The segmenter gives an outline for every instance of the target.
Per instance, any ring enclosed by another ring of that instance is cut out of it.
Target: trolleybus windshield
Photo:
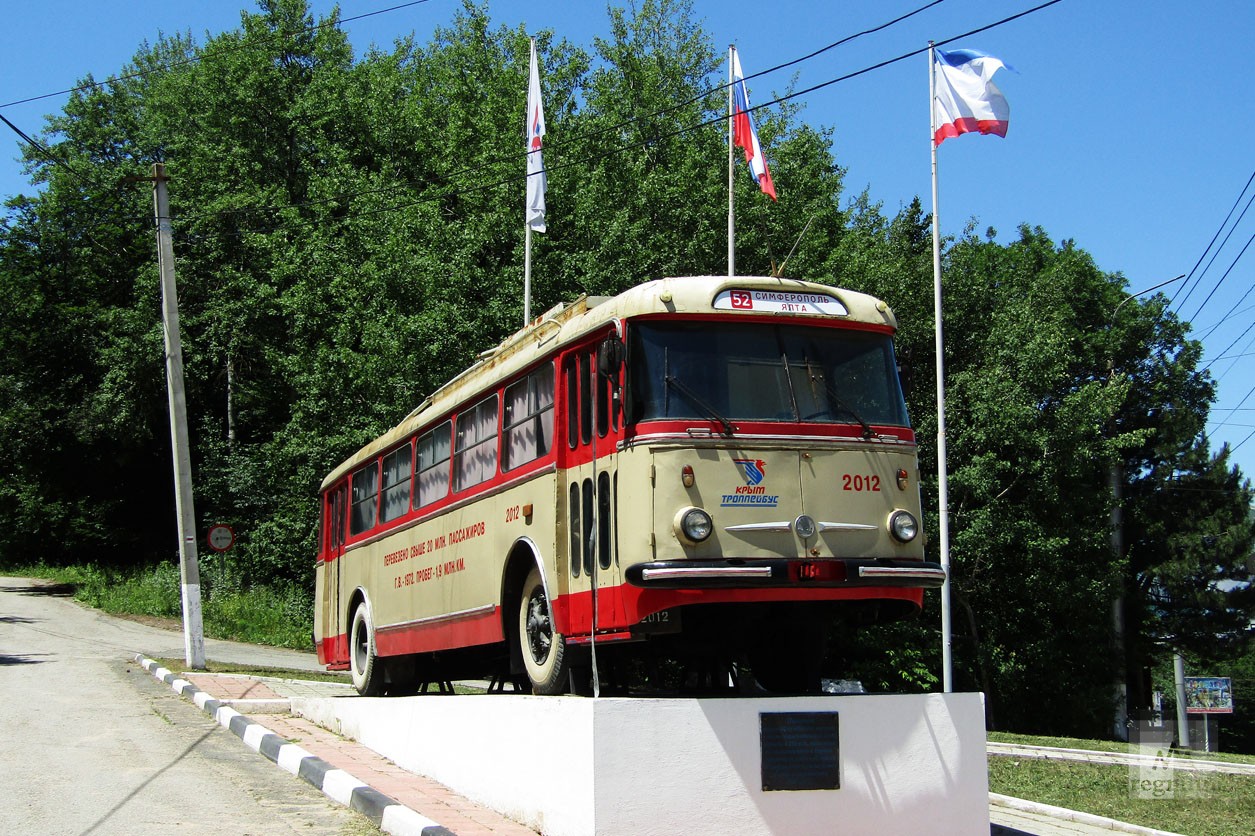
[[[727,428],[730,421],[768,421],[860,424],[869,437],[871,425],[909,426],[889,335],[838,328],[764,323],[672,322],[636,322],[630,331],[628,388],[633,421],[681,418],[713,420]]]

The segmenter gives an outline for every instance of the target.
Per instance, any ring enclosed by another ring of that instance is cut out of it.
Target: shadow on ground
[[[76,585],[64,583],[41,583],[37,581],[30,585],[14,586],[0,586],[0,592],[5,592],[33,596],[56,597],[72,597],[76,591]]]

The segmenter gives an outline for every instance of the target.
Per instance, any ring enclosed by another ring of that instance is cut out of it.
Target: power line
[[[1255,180],[1255,171],[1251,171],[1253,172],[1236,199],[1233,205],[1219,227],[1211,240],[1203,252],[1190,272],[1190,276],[1192,276],[1204,259],[1228,224],[1233,215],[1233,213],[1241,202],[1242,198]],[[1201,280],[1203,274],[1199,274],[1198,278],[1194,280],[1194,285],[1190,287],[1185,296],[1178,302],[1173,303],[1178,306],[1178,312],[1188,299]],[[1190,286],[1190,280],[1188,279],[1184,287]],[[1245,214],[1245,208],[1242,213]],[[1220,251],[1217,248],[1217,253]]]
[[[1228,410],[1230,414],[1237,409],[1243,406],[1243,405],[1255,392],[1255,386],[1253,386],[1239,402],[1237,406]],[[1214,423],[1217,429],[1226,425],[1229,419],[1223,419]]]
[[[1255,430],[1253,430],[1252,433],[1248,434],[1243,440],[1229,449],[1229,451],[1231,454],[1243,445],[1253,437],[1255,437]]]
[[[99,88],[119,82],[143,77],[155,72],[168,70],[196,63],[204,59],[203,53],[192,57],[169,63],[153,69],[141,70],[120,76],[112,77],[103,82],[91,82],[63,90],[34,96],[0,104],[0,110],[19,105],[56,97]],[[337,17],[338,6],[333,8],[332,16],[324,21],[294,32],[278,32],[269,38],[270,41],[293,36],[297,34],[314,32],[324,28],[336,27],[348,23],[426,3],[431,0],[412,0],[402,4],[345,18]],[[237,51],[254,45],[250,43],[231,48],[223,49],[224,54]]]
[[[743,77],[743,81],[750,81],[802,63],[855,40],[863,36],[879,32],[921,13],[939,4],[945,0],[934,0],[926,4],[887,22],[843,38],[808,54]],[[726,90],[734,84],[725,82],[709,89],[700,94],[685,101],[639,117],[634,117],[618,124],[585,135],[581,138],[595,138],[605,133],[616,132],[641,120],[656,118],[688,106],[707,97]],[[769,102],[764,106],[769,106],[773,103]]]
[[[92,184],[65,160],[61,159],[45,146],[28,135],[1,113],[0,120],[32,148],[45,158],[48,162],[55,166],[59,166],[69,172],[75,179],[91,188]],[[97,218],[94,223],[83,231],[83,235],[102,251],[110,249],[96,239],[94,233],[100,229],[104,222],[103,218]],[[109,211],[118,209],[116,202],[113,207],[105,207]],[[124,252],[127,247],[123,246]]]
[[[1250,305],[1241,309],[1237,309],[1235,304],[1232,309],[1224,314],[1221,318],[1211,324],[1205,329],[1201,329],[1196,338],[1201,341],[1204,341],[1222,325],[1231,318],[1237,316],[1247,313],[1255,309],[1255,305]]]
[[[1255,232],[1252,235],[1229,267],[1222,276],[1220,281],[1223,281],[1230,274],[1234,267],[1255,240]],[[1255,323],[1252,323],[1228,346],[1220,353],[1225,354],[1231,349],[1248,333],[1255,327]],[[1253,284],[1234,305],[1233,310],[1244,301],[1255,288]],[[1210,367],[1214,360],[1204,366],[1204,370]],[[1230,315],[1228,314],[1220,320],[1222,322]],[[1216,286],[1219,287],[1219,281]],[[1215,290],[1213,287],[1213,294]]]
[[[1199,315],[1205,306],[1228,276],[1237,262],[1245,252],[1246,248],[1250,246],[1251,241],[1249,240],[1237,257],[1230,266],[1215,284],[1207,296],[1199,306],[1191,320]],[[1237,225],[1255,200],[1255,194],[1252,194],[1251,200],[1249,200],[1241,215],[1230,230],[1221,246],[1217,248],[1216,252],[1199,278],[1201,280],[1202,276],[1211,266],[1236,229]],[[1241,304],[1249,293],[1248,289],[1248,293],[1241,298],[1237,304]],[[1255,238],[1254,234],[1251,238]]]

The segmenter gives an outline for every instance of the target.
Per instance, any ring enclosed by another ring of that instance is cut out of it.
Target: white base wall
[[[738,699],[600,699],[511,695],[293,699],[293,712],[360,742],[407,769],[434,778],[459,793],[551,836],[643,836],[647,834],[989,834],[983,696],[966,694],[872,695]],[[833,790],[762,791],[759,713],[836,711],[839,716],[840,789]]]

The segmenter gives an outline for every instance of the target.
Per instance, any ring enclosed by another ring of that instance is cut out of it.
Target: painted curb
[[[989,795],[991,804],[1023,812],[1042,815],[1062,820],[1075,822],[1117,832],[1136,834],[1140,836],[1181,836],[1181,834],[1149,828],[1096,815],[998,794],[990,792]]]
[[[246,746],[264,756],[281,768],[306,782],[333,800],[365,815],[384,832],[396,836],[457,836],[453,832],[378,791],[346,772],[313,755],[195,687],[192,683],[138,653],[133,659],[157,679],[168,685],[179,695],[189,699],[219,724],[241,738]]]
[[[1192,772],[1246,775],[1255,775],[1255,765],[1201,759],[1172,752],[1166,756],[1142,754],[1138,752],[1118,752],[1038,746],[1034,745],[987,742],[987,754],[1004,757],[1015,757],[1054,760],[1069,760],[1095,763],[1137,766],[1141,765],[1160,766],[1166,765],[1172,769]]]

